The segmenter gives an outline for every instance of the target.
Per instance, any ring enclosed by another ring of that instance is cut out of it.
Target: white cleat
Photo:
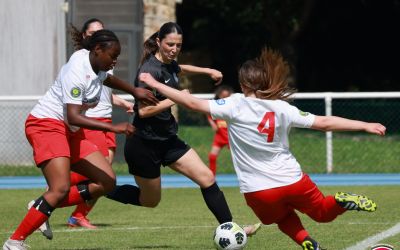
[[[53,236],[53,234],[48,220],[42,224],[38,229],[42,234],[45,237],[49,240],[52,240]],[[28,206],[28,210],[32,207],[35,202],[35,200],[33,200],[29,202],[27,208]]]
[[[3,248],[3,250],[28,250],[26,249],[31,248],[22,240],[15,240],[9,239],[4,243]]]

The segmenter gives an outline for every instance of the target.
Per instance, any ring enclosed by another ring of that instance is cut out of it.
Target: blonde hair
[[[296,90],[289,86],[289,81],[290,69],[287,61],[285,61],[280,53],[268,48],[264,48],[259,57],[253,60],[249,60],[244,63],[239,70],[239,82],[244,89],[255,93],[257,98],[274,100],[278,99],[285,100],[289,98]]]

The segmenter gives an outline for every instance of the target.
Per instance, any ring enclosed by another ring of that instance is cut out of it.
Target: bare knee
[[[140,197],[140,204],[145,207],[152,208],[153,208],[157,207],[161,200],[160,196],[159,198],[153,197],[149,199],[144,198]]]
[[[204,173],[195,177],[195,180],[198,185],[202,188],[206,188],[210,186],[216,182],[215,177],[211,170],[207,169],[209,171],[204,171]]]
[[[58,203],[59,202],[61,202],[64,198],[68,196],[70,189],[70,188],[69,184],[62,184],[64,185],[59,185],[55,187],[49,187],[49,189],[46,193],[48,197],[49,196]]]
[[[104,194],[109,193],[115,189],[116,185],[116,180],[115,178],[111,178],[106,181],[101,182],[100,185]]]

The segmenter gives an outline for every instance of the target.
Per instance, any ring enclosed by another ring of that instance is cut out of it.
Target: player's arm
[[[141,102],[139,102],[138,107],[138,113],[140,117],[145,118],[153,116],[158,114],[165,110],[169,109],[171,107],[175,104],[174,102],[168,99],[164,99],[166,100],[161,101],[156,105],[147,105]]]
[[[127,135],[134,133],[135,129],[130,123],[126,122],[115,124],[103,122],[87,117],[82,114],[82,105],[70,103],[67,103],[67,119],[69,124],[72,125],[85,128],[94,130],[109,131],[116,133],[123,133]]]
[[[212,120],[211,116],[207,115],[207,120],[209,123],[213,131],[217,131],[218,129],[217,125],[213,119]]]
[[[370,123],[356,120],[352,120],[335,116],[315,116],[314,124],[310,127],[313,129],[325,131],[363,131],[369,133],[384,136],[386,130],[385,126],[379,123]]]
[[[107,77],[104,82],[105,85],[111,88],[123,91],[130,94],[140,101],[145,103],[149,105],[154,105],[158,103],[158,99],[152,94],[152,92],[146,89],[142,88],[137,88],[126,82],[112,75],[108,74]]]
[[[112,104],[121,108],[125,109],[127,113],[132,113],[134,112],[133,109],[134,104],[132,102],[125,100],[122,98],[114,94],[113,93],[111,97],[112,99]]]
[[[157,81],[153,78],[151,74],[147,73],[141,73],[139,76],[139,80],[162,94],[174,102],[184,106],[192,110],[206,114],[210,114],[210,110],[208,100],[205,100],[197,98],[192,95],[187,91],[179,91]]]
[[[221,84],[223,76],[221,72],[217,70],[209,68],[200,67],[191,65],[181,65],[180,63],[179,67],[181,68],[181,73],[184,74],[205,74],[215,81],[215,85]]]

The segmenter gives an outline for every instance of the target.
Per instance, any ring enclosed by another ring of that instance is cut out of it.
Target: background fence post
[[[332,137],[332,133],[333,132],[329,131],[327,132],[326,133],[326,160],[327,166],[326,164],[327,172],[327,173],[331,173],[333,170],[333,152]],[[327,116],[331,116],[332,114],[332,97],[330,93],[326,93],[325,98],[325,115]]]

